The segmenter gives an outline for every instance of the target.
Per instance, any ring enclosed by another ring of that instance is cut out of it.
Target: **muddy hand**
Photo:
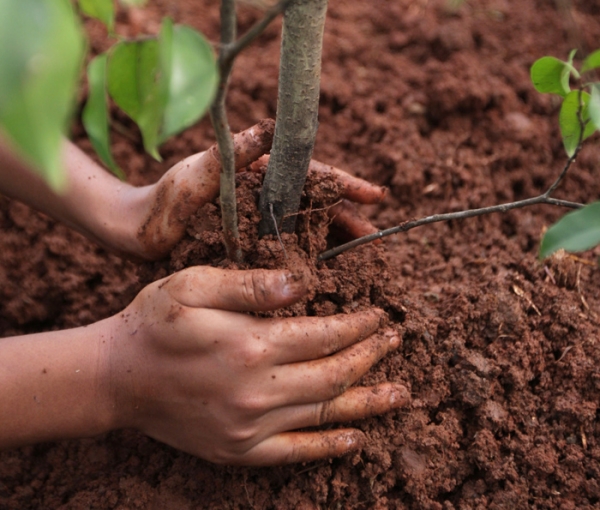
[[[358,211],[354,203],[363,204],[376,204],[383,201],[387,193],[387,189],[351,175],[344,171],[330,165],[325,164],[315,160],[311,160],[308,171],[309,179],[311,173],[332,177],[342,188],[341,196],[343,201],[327,209],[328,215],[337,226],[352,238],[357,238],[379,231],[376,227]],[[269,160],[269,155],[264,155],[251,165],[251,170],[257,171],[267,165]]]
[[[145,217],[145,221],[138,231],[137,236],[145,259],[158,259],[167,255],[184,234],[188,219],[198,208],[214,199],[219,193],[221,167],[219,151],[216,145],[206,151],[189,157],[174,166],[153,186],[149,188]],[[236,168],[243,168],[270,150],[274,129],[274,120],[268,119],[234,136],[234,144],[236,156]]]
[[[284,271],[235,271],[195,266],[156,282],[145,288],[118,319],[111,355],[111,385],[115,390],[120,427],[134,427],[154,438],[187,452],[217,463],[248,465],[269,465],[307,461],[340,455],[359,448],[365,439],[363,433],[354,429],[335,429],[303,433],[296,430],[328,423],[353,420],[385,412],[408,404],[409,394],[403,386],[391,382],[369,387],[350,388],[373,364],[399,345],[399,338],[391,331],[375,335],[384,315],[380,310],[322,318],[308,317],[280,319],[259,318],[240,312],[273,310],[294,303],[306,293],[303,279]]]

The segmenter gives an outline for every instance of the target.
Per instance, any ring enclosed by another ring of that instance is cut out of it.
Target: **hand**
[[[197,209],[217,196],[219,188],[221,165],[217,147],[189,157],[171,168],[156,184],[138,188],[122,182],[97,164],[72,143],[65,141],[63,160],[67,174],[67,188],[59,193],[52,189],[19,157],[8,141],[0,135],[0,193],[22,201],[75,229],[104,247],[131,257],[153,260],[167,256],[184,234],[188,219]],[[253,127],[234,136],[237,169],[241,169],[256,161],[270,149],[274,128],[274,120],[265,120]],[[313,160],[310,170],[333,174],[344,187],[344,198],[361,203],[375,203],[384,198],[385,190]],[[356,236],[373,232],[375,228],[357,214],[351,203],[346,200],[329,210],[340,225],[351,234]]]
[[[315,160],[311,160],[308,171],[309,180],[312,173],[330,177],[339,183],[342,189],[341,193],[342,201],[328,208],[327,212],[333,223],[352,238],[356,238],[371,234],[379,230],[367,219],[360,214],[354,203],[365,204],[376,204],[383,201],[387,193],[387,189],[351,175],[342,170]],[[254,171],[264,171],[269,161],[269,155],[265,155],[250,165],[249,170]]]
[[[376,310],[349,315],[314,318],[262,319],[240,312],[272,310],[292,304],[306,293],[304,280],[286,271],[235,271],[195,266],[156,282],[145,288],[122,314],[116,317],[108,365],[118,417],[117,427],[133,427],[162,442],[213,462],[230,464],[267,465],[308,461],[340,455],[361,447],[364,434],[356,429],[336,429],[313,432],[296,432],[302,428],[358,419],[407,405],[410,397],[402,385],[387,383],[368,388],[350,388],[373,364],[399,345],[399,338],[390,331],[373,335],[382,321],[383,312]]]
[[[209,150],[189,157],[171,168],[155,185],[145,188],[146,192],[143,202],[144,213],[138,216],[140,220],[136,236],[139,246],[133,253],[146,259],[158,259],[166,256],[184,235],[188,219],[197,209],[217,196],[219,191],[221,165],[218,149],[215,144]],[[328,165],[312,160],[308,171],[332,176],[343,186],[342,202],[330,208],[328,212],[335,222],[353,237],[358,237],[378,231],[371,223],[360,215],[351,201],[363,204],[372,204],[381,202],[386,194],[385,188],[371,184]],[[236,169],[239,170],[252,164],[254,170],[268,163],[268,156],[264,154],[270,150],[274,129],[274,121],[268,119],[234,136],[234,144],[236,155]]]

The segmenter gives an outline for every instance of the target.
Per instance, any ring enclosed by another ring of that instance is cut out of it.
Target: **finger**
[[[289,432],[278,434],[267,439],[257,445],[240,458],[236,459],[235,463],[243,465],[265,466],[307,462],[327,458],[337,457],[362,448],[366,438],[361,431],[354,429],[337,429],[339,430],[322,431],[309,433],[297,432]]]
[[[330,423],[348,422],[386,413],[392,410],[408,406],[411,400],[409,391],[403,385],[395,383],[384,383],[379,385],[370,387],[358,387],[350,389],[340,396],[330,400],[313,404],[281,408],[272,413],[272,420],[286,430],[317,426]]]
[[[189,180],[188,184],[176,187],[184,189],[193,188],[192,195],[188,192],[182,197],[181,214],[186,218],[202,204],[212,200],[217,196],[220,186],[221,160],[218,146],[216,144],[186,165],[185,169],[179,177],[179,181]],[[274,132],[274,121],[266,118],[254,126],[233,136],[236,169],[241,169],[260,157],[270,150]]]
[[[342,170],[315,160],[311,160],[309,168],[309,171],[313,171],[323,175],[332,175],[337,182],[342,185],[342,197],[358,203],[367,204],[373,204],[380,203],[385,197],[387,191],[385,187],[375,185],[357,177],[355,177]]]
[[[201,307],[240,312],[257,311],[267,311],[291,305],[303,296],[307,291],[307,284],[303,274],[293,272],[286,270],[226,270],[204,266],[194,266],[186,269],[156,283],[159,289],[169,292],[174,299],[184,306],[196,308]]]
[[[359,212],[353,204],[347,200],[346,199],[328,209],[328,214],[335,225],[351,238],[356,239],[376,232],[379,230],[373,225],[363,216]]]
[[[144,248],[148,259],[159,259],[168,254],[184,233],[188,219],[198,208],[216,197],[219,191],[220,183],[221,162],[218,148],[215,144],[207,151],[189,157],[176,165],[164,175],[154,188],[154,198],[151,202],[152,207],[138,233],[138,239]],[[236,168],[244,167],[267,152],[271,146],[274,130],[274,120],[267,119],[233,137]]]
[[[279,367],[277,394],[274,398],[276,405],[280,406],[316,403],[330,400],[341,395],[376,363],[388,353],[400,345],[400,338],[393,330],[389,330],[382,334],[375,334],[366,339],[331,356],[318,360]]]
[[[381,325],[386,316],[385,312],[379,309],[372,309],[367,311],[350,314],[343,314],[326,317],[298,317],[274,321],[270,329],[267,341],[274,353],[273,362],[278,365],[323,358],[339,351],[364,339],[374,333]]]
[[[341,197],[362,204],[373,204],[380,203],[385,197],[388,190],[384,187],[378,186],[360,178],[351,175],[344,171],[330,165],[325,164],[315,160],[311,160],[309,167],[309,171],[315,172],[323,176],[330,176],[338,183],[342,186],[342,190]],[[264,155],[252,163],[249,168],[250,171],[259,172],[264,171],[269,161],[269,155]]]

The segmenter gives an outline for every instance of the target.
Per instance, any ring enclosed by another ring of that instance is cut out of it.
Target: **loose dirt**
[[[317,253],[336,240],[322,211],[301,214],[298,235],[284,240],[292,258],[308,267],[317,282],[310,300],[285,313],[332,314],[374,305],[384,307],[404,340],[400,349],[380,362],[359,384],[400,381],[411,390],[410,408],[355,423],[370,438],[365,450],[342,458],[301,465],[261,469],[217,467],[127,430],[97,438],[40,445],[0,453],[0,509],[147,509],[246,508],[308,509],[597,508],[600,503],[600,320],[600,275],[596,259],[599,251],[540,262],[536,256],[542,231],[565,212],[548,205],[508,213],[419,228],[320,264],[313,262]],[[548,54],[564,59],[573,46],[589,52],[600,42],[600,1],[439,0],[352,2],[331,0],[325,36],[320,122],[315,158],[390,188],[384,204],[361,208],[380,229],[426,215],[501,203],[539,194],[552,183],[566,162],[557,125],[557,101],[533,91],[527,71],[536,58]],[[165,263],[141,267],[113,256],[60,225],[18,203],[0,199],[0,332],[3,336],[85,325],[120,311],[147,280],[196,262],[226,265],[218,237],[218,209],[208,204],[193,217],[186,238]],[[275,23],[236,63],[228,104],[234,131],[275,115],[280,21]],[[210,124],[206,120],[165,145],[163,165],[144,157],[141,146],[115,133],[116,157],[136,185],[156,181],[167,167],[214,142]],[[218,3],[207,0],[157,1],[133,16],[119,15],[117,31],[124,34],[156,31],[162,14],[199,28],[214,42],[218,37]],[[272,267],[287,264],[277,240],[253,241],[260,174],[244,173],[238,181],[247,262]],[[555,196],[588,203],[600,196],[598,137],[590,140]],[[335,182],[312,182],[305,194],[304,207],[320,209],[336,198]],[[240,7],[240,32],[248,28],[261,14],[245,6]],[[105,48],[101,26],[88,23],[93,50]],[[89,152],[79,126],[74,127],[75,139]],[[127,118],[118,120],[137,137]]]

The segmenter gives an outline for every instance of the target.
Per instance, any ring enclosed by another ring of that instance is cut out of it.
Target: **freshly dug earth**
[[[0,454],[0,508],[142,509],[483,508],[597,508],[600,503],[600,294],[596,252],[537,261],[540,233],[564,212],[546,205],[502,214],[423,227],[317,265],[314,259],[323,246],[328,223],[322,211],[300,215],[299,251],[285,238],[291,260],[302,260],[320,283],[311,301],[287,313],[332,314],[375,305],[384,307],[403,338],[402,348],[379,363],[359,384],[399,381],[411,389],[411,407],[354,424],[370,438],[364,450],[342,458],[292,466],[258,469],[218,467],[165,446],[129,430],[91,439],[39,445]],[[539,194],[551,184],[566,162],[557,127],[557,101],[534,92],[527,72],[534,60],[547,53],[565,59],[570,49],[594,50],[600,40],[600,0],[550,1],[468,0],[452,11],[447,0],[349,2],[331,0],[325,37],[320,122],[315,157],[390,189],[385,203],[362,209],[382,229],[412,218],[511,201]],[[139,267],[107,253],[63,227],[17,203],[0,200],[0,331],[3,336],[84,325],[120,311],[149,279],[192,263],[225,264],[217,235],[216,208],[207,205],[193,218],[186,238],[166,263]],[[229,102],[232,127],[238,131],[275,114],[280,21],[236,62]],[[212,144],[213,137],[207,120],[166,144],[162,166],[148,159],[137,145],[115,133],[117,158],[135,184],[153,182],[173,163]],[[119,33],[156,32],[162,14],[195,26],[217,41],[218,3],[206,0],[164,1],[132,15],[119,14]],[[589,141],[557,193],[560,198],[589,203],[600,195],[598,140]],[[239,176],[242,225],[250,237],[256,220],[255,202],[260,176],[249,173]],[[277,240],[245,245],[249,262],[273,267],[287,264]],[[304,205],[316,210],[335,200],[335,183],[319,182],[308,187]],[[101,26],[89,22],[93,50],[106,48]],[[243,5],[239,16],[243,32],[261,13]],[[76,125],[74,134],[86,151],[90,148]],[[135,132],[123,116],[119,121]]]

